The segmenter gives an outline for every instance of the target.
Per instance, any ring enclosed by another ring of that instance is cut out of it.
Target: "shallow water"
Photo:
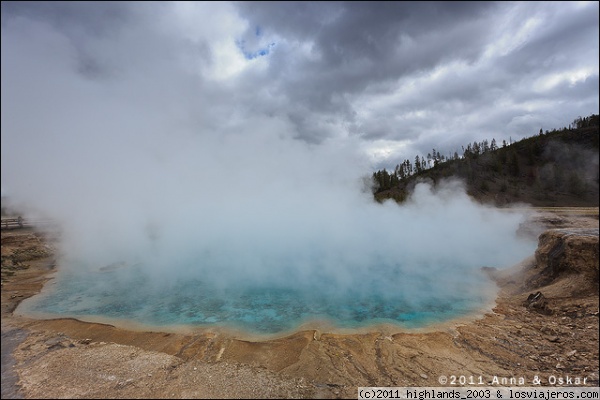
[[[59,275],[42,293],[23,303],[19,311],[26,314],[36,314],[84,319],[97,318],[126,321],[156,327],[185,326],[198,327],[213,326],[245,331],[254,334],[275,334],[293,330],[312,321],[326,321],[332,328],[357,329],[376,324],[390,323],[405,328],[420,328],[431,324],[443,322],[477,311],[493,297],[489,282],[482,274],[470,279],[471,290],[448,290],[444,282],[437,282],[438,287],[431,283],[427,293],[422,293],[415,299],[406,288],[414,285],[395,275],[366,282],[362,285],[336,290],[333,284],[309,285],[294,281],[283,284],[240,283],[224,286],[207,282],[197,278],[175,280],[158,285],[145,276],[141,266],[129,266],[125,274],[120,268],[87,272],[71,272]],[[398,285],[394,285],[393,279],[399,279]]]

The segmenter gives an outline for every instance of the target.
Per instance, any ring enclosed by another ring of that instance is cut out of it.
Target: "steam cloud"
[[[297,140],[294,125],[277,111],[277,95],[250,83],[260,73],[251,69],[238,76],[235,89],[226,82],[207,78],[176,56],[182,42],[156,35],[146,39],[157,47],[134,46],[134,32],[125,31],[110,40],[104,37],[90,43],[87,50],[100,52],[103,57],[87,60],[81,49],[55,28],[25,19],[16,19],[2,29],[2,184],[11,202],[31,214],[54,218],[62,227],[60,271],[95,271],[104,266],[121,263],[141,265],[148,278],[147,287],[166,287],[180,280],[200,279],[214,286],[226,288],[237,285],[312,286],[335,293],[358,287],[403,293],[416,304],[432,293],[440,296],[466,290],[488,290],[478,278],[482,266],[506,267],[532,254],[532,243],[515,236],[524,215],[498,211],[470,201],[460,182],[448,182],[435,190],[427,184],[419,184],[407,205],[375,204],[363,177],[372,169],[353,138],[331,139],[316,145]],[[247,85],[249,92],[239,91],[240,86]]]

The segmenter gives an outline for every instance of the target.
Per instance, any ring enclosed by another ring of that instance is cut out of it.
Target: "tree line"
[[[394,169],[389,171],[385,168],[373,172],[372,176],[375,186],[375,193],[395,188],[405,181],[426,171],[434,170],[443,164],[462,162],[466,164],[467,179],[470,179],[471,161],[484,158],[491,153],[495,157],[488,157],[487,167],[497,171],[505,170],[509,176],[519,177],[522,170],[521,166],[522,160],[517,154],[516,146],[521,149],[526,158],[525,163],[530,166],[534,164],[536,159],[543,151],[543,145],[541,141],[534,139],[538,137],[550,137],[559,133],[573,133],[573,131],[600,126],[599,115],[593,114],[586,117],[578,117],[567,127],[544,132],[540,129],[539,134],[516,141],[509,139],[509,143],[504,139],[499,146],[495,138],[489,140],[475,141],[462,147],[462,153],[455,152],[446,156],[434,148],[426,156],[416,155],[413,160],[407,159],[396,165]],[[596,142],[593,147],[598,147]],[[488,162],[491,158],[494,162]]]

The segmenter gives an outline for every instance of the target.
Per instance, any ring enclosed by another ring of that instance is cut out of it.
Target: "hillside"
[[[379,187],[374,191],[375,200],[382,201],[392,198],[399,202],[404,201],[416,183],[425,180],[435,183],[444,178],[456,177],[464,181],[469,195],[482,202],[501,206],[513,203],[526,203],[540,207],[581,206],[597,207],[599,203],[599,186],[598,161],[599,137],[598,114],[575,120],[573,128],[541,132],[537,135],[509,144],[504,143],[500,148],[495,145],[495,140],[490,147],[487,141],[467,145],[462,157],[457,156],[447,159],[434,156],[433,168],[425,168],[424,158],[422,166],[415,168],[408,160],[395,170],[390,173],[384,170],[374,173],[373,177]]]

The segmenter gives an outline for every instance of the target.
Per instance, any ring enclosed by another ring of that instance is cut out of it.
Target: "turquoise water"
[[[431,286],[427,293],[420,292],[419,299],[407,294],[407,288],[415,285],[408,282],[390,286],[390,279],[402,279],[396,276],[367,282],[360,287],[337,290],[325,282],[307,285],[296,282],[268,286],[257,283],[216,286],[198,279],[174,279],[163,285],[157,284],[144,275],[140,267],[126,267],[130,270],[126,274],[119,270],[60,274],[51,287],[35,297],[25,306],[25,312],[80,318],[97,317],[120,320],[161,327],[188,325],[193,326],[216,326],[241,330],[256,334],[275,334],[294,330],[301,325],[315,320],[324,321],[336,328],[348,329],[359,328],[374,324],[391,323],[407,328],[416,328],[462,316],[480,309],[489,298],[478,291],[468,290],[443,290],[446,286],[445,282],[438,282],[439,287]],[[389,290],[396,285],[399,290]],[[386,285],[385,290],[381,287],[383,281]]]

